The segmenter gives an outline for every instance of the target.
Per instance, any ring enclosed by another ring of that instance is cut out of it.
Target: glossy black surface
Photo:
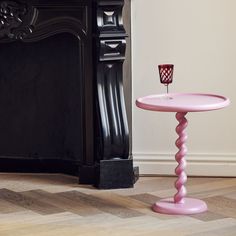
[[[97,93],[98,101],[97,108],[99,109],[100,121],[99,132],[102,145],[98,147],[99,159],[106,160],[115,158],[128,159],[129,155],[129,133],[124,100],[123,83],[123,63],[125,59],[126,41],[127,35],[123,26],[122,16],[122,12],[124,1],[97,1],[97,21],[96,30],[97,34],[96,45],[98,45],[97,56]]]

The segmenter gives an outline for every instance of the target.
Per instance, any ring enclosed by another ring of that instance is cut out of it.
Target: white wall
[[[135,99],[141,96],[165,92],[165,87],[159,83],[159,78],[156,65],[164,63],[171,63],[175,64],[174,80],[169,90],[173,92],[201,92],[221,94],[230,97],[231,103],[230,107],[217,111],[198,113],[190,113],[186,116],[189,120],[188,133],[188,166],[187,173],[194,175],[215,175],[236,176],[236,108],[235,104],[236,96],[236,0],[132,0],[132,32],[133,84],[133,104],[135,104]],[[133,151],[135,163],[140,166],[141,174],[172,174],[176,165],[174,161],[174,154],[177,150],[174,143],[177,136],[174,130],[177,123],[173,113],[160,113],[141,110],[133,106]]]

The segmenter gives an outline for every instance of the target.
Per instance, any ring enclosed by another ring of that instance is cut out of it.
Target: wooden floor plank
[[[201,220],[202,221],[212,221],[220,219],[227,218],[227,216],[222,214],[218,213],[208,210],[207,212],[201,213],[195,215],[191,215],[190,217]]]
[[[53,205],[59,208],[60,207],[64,211],[68,211],[82,216],[86,216],[98,214],[103,213],[97,209],[85,204],[79,200],[74,198],[70,198],[70,199],[62,195],[55,193],[49,193],[43,190],[33,190],[31,191],[25,192],[24,194],[30,197],[38,198],[45,203]]]
[[[72,191],[68,192],[58,193],[57,195],[69,198],[70,199],[76,199],[79,201],[83,201],[85,204],[93,206],[93,207],[98,209],[101,211],[115,215],[122,218],[126,218],[133,217],[142,216],[143,214],[137,211],[129,209],[129,208],[122,206],[122,204],[112,202],[109,198],[103,199],[98,198],[98,197],[86,194],[76,191]]]
[[[214,197],[206,198],[202,199],[207,203],[209,210],[218,214],[221,214],[227,216],[227,217],[236,218],[236,200],[224,197],[225,196],[216,196]]]
[[[210,230],[200,233],[195,233],[188,235],[191,236],[235,236],[236,234],[236,226],[231,226],[229,227],[224,227],[220,229],[214,230],[208,231]]]
[[[25,211],[25,208],[21,207],[18,205],[12,203],[3,199],[0,199],[0,214],[8,213],[12,213],[16,212]]]
[[[132,198],[148,204],[151,205],[160,200],[161,198],[158,197],[151,194],[146,193],[142,193],[142,194],[133,195],[129,196]]]
[[[36,198],[29,197],[25,195],[22,193],[13,192],[13,191],[6,189],[0,189],[0,199],[2,199],[20,207],[22,207],[26,209],[31,210],[40,214],[52,214],[61,212],[63,211],[59,208],[55,206],[41,201]]]

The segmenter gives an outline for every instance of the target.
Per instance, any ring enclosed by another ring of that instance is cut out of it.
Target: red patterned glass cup
[[[160,78],[160,82],[166,86],[167,88],[167,95],[169,91],[168,85],[172,83],[173,79],[174,65],[172,64],[161,64],[163,65],[158,65],[159,74]]]

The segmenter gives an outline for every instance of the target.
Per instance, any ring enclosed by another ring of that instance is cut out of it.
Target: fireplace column
[[[123,63],[125,59],[126,43],[126,39],[127,35],[123,25],[122,15],[122,11],[124,4],[124,0],[96,0],[94,3],[94,16],[96,15],[94,22],[94,50],[95,78],[96,82],[95,89],[96,91],[95,114],[97,114],[95,125],[96,129],[95,142],[95,186],[102,189],[115,188],[121,188],[132,187],[135,179],[133,165],[133,161],[129,153],[129,134],[127,118],[124,98],[123,83]],[[83,174],[80,171],[80,181],[84,182],[81,178]]]

